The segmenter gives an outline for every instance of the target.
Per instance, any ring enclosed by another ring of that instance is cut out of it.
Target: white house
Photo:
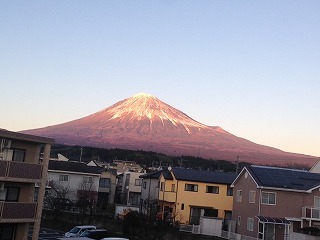
[[[92,201],[96,202],[98,193],[99,185],[99,181],[101,173],[101,167],[89,166],[84,163],[73,161],[66,161],[50,160],[48,168],[48,179],[50,188],[50,193],[59,198],[65,198],[75,202],[80,198],[83,197],[89,198],[91,202]]]
[[[140,205],[141,194],[141,190],[142,180],[139,176],[145,173],[131,172],[125,172],[124,174],[123,172],[122,189],[122,203],[126,205],[133,205],[137,206]]]

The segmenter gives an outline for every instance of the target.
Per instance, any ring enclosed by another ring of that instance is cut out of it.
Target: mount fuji
[[[107,148],[120,148],[134,150],[152,151],[166,154],[172,156],[192,156],[210,159],[220,159],[232,161],[236,161],[237,156],[245,156],[245,158],[239,160],[257,164],[288,165],[296,164],[312,166],[316,160],[316,157],[300,154],[285,152],[275,148],[258,144],[232,134],[217,126],[208,126],[193,119],[179,110],[165,103],[152,95],[142,93],[118,102],[113,105],[91,115],[72,121],[60,124],[37,129],[26,130],[21,132],[25,133],[54,138],[57,143],[69,145],[76,145]]]

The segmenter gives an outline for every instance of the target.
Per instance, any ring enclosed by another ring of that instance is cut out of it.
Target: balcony
[[[34,164],[22,162],[8,161],[0,161],[0,179],[3,178],[16,179],[14,180],[19,181],[20,180],[25,182],[27,181],[32,182],[32,181],[41,179],[42,175],[42,165],[40,164]]]
[[[176,200],[176,192],[170,192],[164,191],[166,192],[160,192],[159,195],[159,200],[162,200],[168,202],[175,202]]]
[[[37,203],[31,202],[33,203],[19,202],[8,202],[0,201],[0,224],[3,220],[3,222],[17,222],[22,221],[24,222],[29,220],[30,222],[34,221],[34,219],[36,216],[37,207]]]
[[[312,207],[303,207],[302,210],[302,218],[312,220],[320,220],[320,208]]]

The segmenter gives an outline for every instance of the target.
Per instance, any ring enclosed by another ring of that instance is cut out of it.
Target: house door
[[[275,240],[275,225],[273,224],[265,224],[264,235],[264,240]]]

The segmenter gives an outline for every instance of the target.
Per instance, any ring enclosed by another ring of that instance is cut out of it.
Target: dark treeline
[[[52,157],[54,157],[59,153],[63,155],[71,160],[87,162],[91,160],[98,160],[102,162],[106,162],[110,163],[114,160],[122,160],[133,161],[142,166],[146,168],[155,167],[155,168],[162,167],[166,167],[170,166],[175,167],[177,166],[182,167],[195,169],[215,171],[234,172],[236,171],[236,162],[232,162],[224,160],[202,159],[204,158],[189,156],[168,156],[164,154],[155,152],[138,150],[114,149],[107,149],[91,147],[70,146],[64,145],[53,145],[51,151]],[[238,169],[242,169],[242,167],[246,165],[246,163],[240,162],[238,165]]]

